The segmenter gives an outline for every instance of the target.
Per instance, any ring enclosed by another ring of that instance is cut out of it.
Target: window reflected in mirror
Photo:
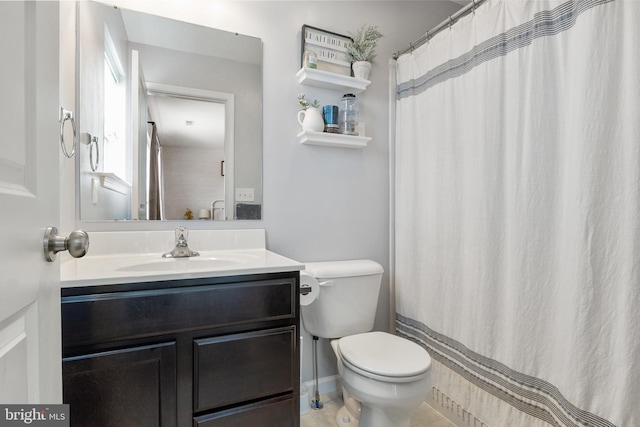
[[[126,134],[126,77],[109,31],[108,26],[105,27],[104,74],[104,151],[103,155],[104,171],[112,173],[126,181],[131,182],[131,172],[127,170],[127,152],[130,148],[127,143]]]

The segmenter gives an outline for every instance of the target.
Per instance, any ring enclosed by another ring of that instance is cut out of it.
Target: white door
[[[0,403],[34,403],[53,404],[62,402],[59,262],[45,262],[43,247],[44,230],[48,226],[57,226],[59,218],[58,164],[59,160],[58,75],[59,3],[55,2],[0,1],[0,198],[0,290]]]

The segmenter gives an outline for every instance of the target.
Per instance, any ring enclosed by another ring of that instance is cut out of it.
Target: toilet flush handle
[[[333,280],[329,280],[325,281],[319,282],[319,285],[321,286],[330,287],[335,285],[333,284],[335,284]]]

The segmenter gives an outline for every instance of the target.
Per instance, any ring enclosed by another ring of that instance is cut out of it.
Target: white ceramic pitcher
[[[322,115],[318,109],[313,107],[311,107],[305,110],[300,110],[298,113],[298,121],[304,130],[307,131],[322,132],[324,129],[324,121]]]

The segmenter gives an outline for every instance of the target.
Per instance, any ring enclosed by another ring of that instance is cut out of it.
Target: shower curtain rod
[[[450,16],[438,25],[430,30],[417,40],[414,42],[409,44],[409,47],[403,51],[398,51],[393,55],[393,59],[397,60],[399,56],[408,52],[412,51],[416,48],[427,42],[436,34],[446,28],[449,28],[457,22],[462,17],[470,13],[475,12],[475,9],[487,0],[470,0],[470,4],[464,7],[457,12]]]

